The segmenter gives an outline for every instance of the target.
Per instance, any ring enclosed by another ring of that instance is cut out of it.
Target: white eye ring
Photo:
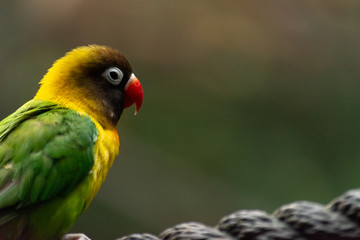
[[[107,79],[110,83],[114,85],[118,85],[120,84],[122,80],[124,75],[122,71],[119,68],[115,67],[111,67],[107,69],[106,69],[103,74],[103,77]]]

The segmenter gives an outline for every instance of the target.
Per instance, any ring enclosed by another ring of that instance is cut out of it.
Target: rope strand
[[[213,227],[205,225],[201,223],[193,222],[183,223],[167,229],[160,234],[159,237],[149,234],[134,234],[120,238],[119,240],[236,240],[234,239],[243,240],[360,240],[360,189],[355,189],[349,191],[331,201],[327,206],[321,204],[305,201],[299,201],[285,205],[275,210],[273,214],[269,214],[264,211],[258,210],[240,210],[233,213],[222,218],[217,225]]]

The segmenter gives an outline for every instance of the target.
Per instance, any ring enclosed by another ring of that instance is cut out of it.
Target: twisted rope
[[[167,229],[160,234],[159,237],[149,234],[134,234],[120,238],[119,240],[233,240],[237,239],[242,240],[360,240],[360,189],[354,189],[347,192],[331,201],[328,205],[324,205],[306,201],[299,201],[282,206],[270,214],[260,210],[240,210],[233,213],[222,218],[217,225],[213,227],[205,225],[201,223],[193,222],[183,223]]]

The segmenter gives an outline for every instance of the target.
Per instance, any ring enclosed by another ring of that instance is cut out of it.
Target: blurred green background
[[[272,0],[245,1],[231,0],[183,1],[145,0],[104,1],[68,0],[56,1],[29,0],[25,1],[0,1],[0,117],[3,118],[33,97],[38,88],[38,82],[54,61],[75,46],[94,43],[109,45],[120,50],[127,56],[144,88],[144,104],[139,114],[134,118],[132,109],[125,111],[118,128],[121,141],[120,154],[99,193],[90,207],[74,226],[72,232],[83,232],[95,240],[108,240],[135,232],[150,232],[156,234],[168,227],[186,221],[199,221],[209,225],[215,225],[220,217],[239,209],[261,209],[271,212],[282,204],[304,199],[324,203],[348,189],[358,187],[360,182],[360,2],[355,0]]]

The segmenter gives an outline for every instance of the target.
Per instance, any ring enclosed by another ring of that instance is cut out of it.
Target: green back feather
[[[42,202],[59,196],[63,196],[73,189],[83,179],[90,173],[94,162],[94,147],[98,133],[95,125],[89,117],[80,115],[73,110],[65,109],[58,105],[40,100],[31,100],[11,115],[0,122],[0,223],[9,220],[16,212],[28,206]],[[6,216],[1,213],[7,212]]]

